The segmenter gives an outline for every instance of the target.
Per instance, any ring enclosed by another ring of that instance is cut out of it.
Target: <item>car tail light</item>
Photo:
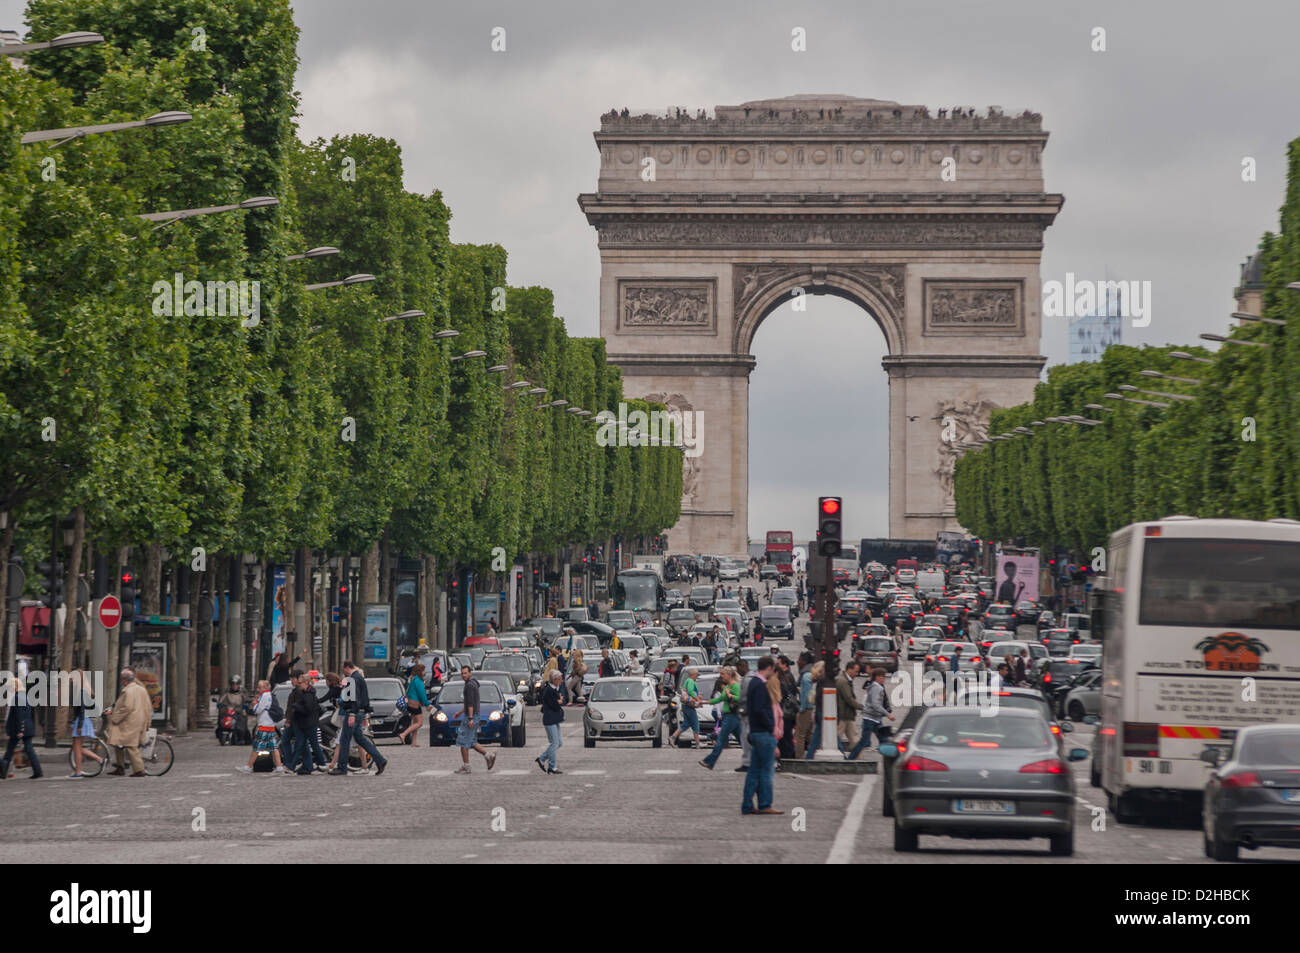
[[[947,765],[932,759],[921,756],[913,756],[902,763],[899,769],[907,771],[948,771]]]
[[[1050,684],[1052,680],[1052,677],[1050,669],[1046,669],[1043,673],[1042,680],[1045,684]]]
[[[1262,783],[1259,774],[1253,771],[1243,771],[1220,778],[1220,785],[1225,788],[1248,788],[1261,787]]]
[[[1068,769],[1064,762],[1059,759],[1054,758],[1037,761],[1027,764],[1018,770],[1021,773],[1032,773],[1059,774],[1067,773]]]
[[[1058,736],[1061,732],[1060,726],[1054,722],[1050,727],[1051,733]]]
[[[1159,726],[1154,723],[1126,723],[1123,727],[1123,752],[1126,757],[1158,758],[1158,736]]]

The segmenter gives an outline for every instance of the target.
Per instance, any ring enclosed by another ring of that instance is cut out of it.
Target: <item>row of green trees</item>
[[[440,196],[405,190],[401,151],[394,141],[359,134],[305,144],[296,137],[296,30],[287,0],[31,0],[27,14],[32,41],[79,29],[104,33],[103,45],[29,54],[25,69],[0,68],[0,508],[8,517],[0,558],[15,548],[33,558],[48,553],[51,520],[78,511],[86,539],[113,551],[142,546],[190,567],[194,550],[286,562],[297,550],[369,554],[383,538],[393,551],[486,570],[497,546],[512,557],[622,535],[655,535],[677,521],[681,489],[681,451],[673,447],[600,447],[590,418],[537,404],[559,399],[595,413],[623,400],[619,369],[607,365],[603,340],[568,337],[548,289],[509,287],[503,248],[451,243],[450,212]],[[155,283],[183,280],[260,282],[260,314],[157,313]],[[194,119],[183,125],[91,136],[61,145],[18,145],[23,131],[139,119],[162,110],[186,110]],[[138,213],[219,205],[265,195],[280,199],[275,207],[202,216],[157,229]],[[365,272],[374,282],[311,292],[303,286]],[[323,244],[342,249],[333,257],[287,262],[289,256]],[[548,389],[541,397],[504,386],[520,380]],[[425,315],[381,320],[414,308]],[[486,357],[450,360],[474,349]]]
[[[1283,326],[1255,323],[1234,328],[1230,337],[1267,346],[1227,343],[1214,355],[1198,347],[1109,347],[1098,362],[1053,366],[1030,403],[992,413],[990,435],[1014,434],[963,456],[955,471],[956,518],[976,536],[998,539],[1022,537],[1041,546],[1059,544],[1081,553],[1105,544],[1110,533],[1126,524],[1176,514],[1253,519],[1300,518],[1300,293],[1286,285],[1300,280],[1300,139],[1289,144],[1289,174],[1279,233],[1265,235],[1261,248],[1265,286],[1262,315],[1288,322]],[[1186,401],[1129,392],[1124,396],[1172,404],[1163,408],[1105,399],[1105,393],[1118,393],[1121,385],[1197,397]],[[1069,414],[1103,421],[1097,426],[1046,422]],[[1147,369],[1201,382],[1190,384],[1140,376]],[[1207,364],[1169,356],[1174,350],[1213,360]],[[1015,435],[1016,427],[1030,428],[1033,436]],[[1088,403],[1105,405],[1105,411],[1084,409]]]

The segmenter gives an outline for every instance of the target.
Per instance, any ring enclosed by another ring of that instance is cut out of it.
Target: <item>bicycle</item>
[[[102,773],[108,762],[109,754],[107,746],[97,738],[89,739],[82,738],[82,773],[87,777],[95,777]],[[73,750],[69,750],[69,765],[75,772],[76,768]]]

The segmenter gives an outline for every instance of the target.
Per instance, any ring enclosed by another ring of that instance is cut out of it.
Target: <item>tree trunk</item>
[[[422,636],[430,647],[437,647],[441,644],[439,640],[441,635],[437,627],[438,609],[437,560],[435,556],[423,555],[422,592],[421,604],[422,616]]]
[[[144,569],[141,575],[141,585],[139,589],[142,614],[147,616],[161,613],[160,595],[162,582],[162,543],[152,543],[147,546]]]
[[[80,589],[81,567],[85,538],[85,522],[84,507],[78,506],[74,511],[74,536],[66,576],[65,606],[66,610],[65,620],[60,636],[57,656],[62,669],[69,671],[78,665],[73,652],[80,608]],[[62,703],[67,699],[59,699],[60,703],[56,716],[56,735],[68,735],[69,707]]]
[[[354,627],[354,660],[360,667],[364,658],[365,624],[365,605],[379,601],[379,544],[376,540],[361,558],[360,581],[360,597],[353,610],[358,624]]]
[[[16,660],[12,657],[16,651],[16,638],[12,650],[9,641],[9,629],[10,621],[8,613],[9,562],[16,525],[16,521],[11,513],[0,541],[0,648],[3,652],[3,665],[0,665],[0,670],[12,672],[16,670]],[[22,593],[17,593],[14,598],[20,601]],[[19,618],[11,620],[16,628]]]
[[[207,723],[208,705],[211,690],[212,608],[213,604],[212,581],[216,573],[206,571],[195,574],[193,615],[195,620],[196,632],[194,701],[193,710],[195,727],[205,727]],[[205,587],[208,611],[204,611]]]

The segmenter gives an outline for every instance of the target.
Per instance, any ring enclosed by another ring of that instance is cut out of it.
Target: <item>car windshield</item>
[[[639,635],[629,634],[625,635],[620,635],[620,645],[623,650],[644,649],[646,645],[645,639]]]
[[[590,702],[643,701],[653,703],[655,699],[654,691],[650,686],[638,681],[621,681],[604,680],[596,683],[591,692],[590,697]]]
[[[999,708],[1027,710],[1038,712],[1045,718],[1050,719],[1050,709],[1046,701],[1040,697],[1010,693],[996,695],[996,703]],[[972,700],[976,700],[977,696],[972,696]]]
[[[1243,740],[1241,753],[1237,760],[1250,765],[1277,765],[1300,766],[1300,730],[1285,729],[1251,733]]]
[[[516,680],[510,673],[489,671],[481,671],[475,674],[475,678],[483,685],[490,683],[495,684],[504,694],[513,694],[516,689]]]
[[[403,695],[404,689],[399,681],[392,679],[375,679],[366,681],[366,686],[371,699],[387,701],[395,700]]]
[[[788,608],[783,606],[765,606],[760,611],[760,618],[761,622],[770,624],[774,623],[779,624],[784,624],[790,621],[790,614]]]
[[[771,604],[792,606],[796,604],[798,600],[796,595],[793,591],[785,590],[778,590],[773,593],[771,600]]]
[[[698,601],[712,601],[714,592],[713,588],[708,586],[693,587],[690,593],[690,599]]]
[[[436,701],[439,705],[454,704],[462,704],[464,700],[463,687],[464,683],[458,679],[444,685],[437,696]],[[503,705],[503,699],[500,689],[494,682],[480,680],[480,703],[485,704]]]
[[[935,639],[942,636],[942,631],[936,628],[930,627],[917,627],[913,633],[914,637]]]
[[[891,640],[886,638],[869,638],[860,640],[860,645],[863,650],[870,651],[890,651],[894,648]]]
[[[1078,657],[1099,657],[1102,653],[1102,649],[1100,645],[1088,644],[1078,644],[1071,647],[1071,655]]]
[[[741,608],[739,601],[734,599],[720,599],[715,601],[715,609],[720,610],[728,609],[731,610],[737,610]]]
[[[1000,748],[1025,748],[1046,747],[1051,744],[1051,737],[1045,721],[1022,717],[984,717],[977,711],[967,713],[931,713],[918,728],[920,744],[947,747]]]
[[[561,633],[563,624],[561,620],[557,618],[542,617],[528,620],[528,625],[535,626],[542,629],[544,636],[553,637]]]
[[[674,609],[669,612],[668,619],[673,622],[682,621],[692,621],[696,618],[694,611],[689,609]]]
[[[484,662],[484,669],[488,671],[501,671],[515,673],[529,673],[531,669],[531,664],[525,655],[513,655],[488,657]]]

